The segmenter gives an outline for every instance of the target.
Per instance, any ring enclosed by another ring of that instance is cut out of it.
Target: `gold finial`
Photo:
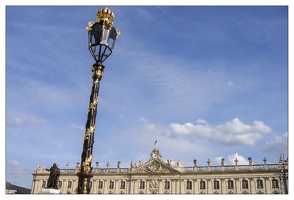
[[[108,26],[112,26],[113,24],[114,17],[114,13],[109,9],[106,7],[104,8],[103,8],[97,11],[96,16],[97,21],[99,22],[103,21],[104,24]]]

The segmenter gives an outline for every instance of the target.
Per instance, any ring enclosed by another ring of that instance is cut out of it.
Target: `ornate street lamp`
[[[90,179],[93,177],[91,163],[92,165],[92,152],[94,141],[94,134],[96,126],[96,122],[97,106],[98,103],[100,82],[105,68],[102,64],[112,53],[114,48],[115,42],[120,32],[112,26],[114,18],[114,13],[106,7],[97,11],[96,15],[97,23],[89,22],[86,28],[88,32],[89,46],[89,50],[95,61],[91,69],[93,73],[92,75],[93,81],[87,117],[86,128],[84,137],[83,142],[83,150],[81,156],[81,164],[79,168],[77,175],[79,178],[78,182],[78,186],[75,192],[79,194],[89,194],[90,190]]]

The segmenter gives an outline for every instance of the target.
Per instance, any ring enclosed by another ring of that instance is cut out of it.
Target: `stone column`
[[[235,194],[241,194],[241,185],[239,179],[240,178],[234,178],[235,180]]]
[[[158,194],[163,194],[164,192],[163,193],[163,188],[162,179],[158,179],[158,184],[159,190]]]
[[[139,179],[133,179],[133,194],[138,194],[138,183],[137,180]]]
[[[103,190],[103,194],[107,194],[109,189],[109,181],[107,180],[103,180],[103,186],[104,184]]]
[[[197,183],[197,179],[192,179],[192,192],[193,194],[197,194],[198,192],[198,188],[197,185],[198,187]]]
[[[179,181],[180,183],[179,179],[175,179],[175,194],[180,194],[180,186]]]
[[[209,178],[208,177],[206,183],[207,181],[207,194],[212,194],[212,192],[211,179]]]
[[[74,192],[75,192],[75,190],[78,186],[78,184],[77,179],[74,179],[72,183],[72,187]]]
[[[221,178],[221,182],[220,180],[221,184],[221,194],[226,194],[227,189],[226,191],[226,185],[225,178]]]
[[[38,192],[39,192],[42,185],[42,180],[38,179],[36,179],[36,181],[34,189],[34,194],[38,194]]]
[[[92,179],[92,184],[91,193],[93,194],[97,194],[97,188],[98,188],[97,184],[97,180],[96,179]]]
[[[176,180],[175,179],[171,179],[171,191],[170,189],[171,193],[172,194],[176,194],[175,189],[176,189],[176,185],[175,184]]]
[[[131,178],[130,180],[129,178],[126,182],[126,192],[127,194],[131,194],[132,186],[131,188],[132,182]]]
[[[255,179],[251,177],[249,177],[249,184],[250,190],[250,194],[256,194],[255,183]]]
[[[179,181],[180,190],[180,194],[184,194],[184,187],[185,187],[183,183],[183,181],[184,181],[181,177]]]
[[[114,194],[119,194],[119,182],[121,181],[117,180],[114,180],[114,185],[115,183],[114,188]]]
[[[36,192],[35,193],[36,188],[34,187],[36,187],[36,183],[37,181],[35,177],[33,177],[33,180],[31,188],[31,194],[35,194]]]
[[[265,194],[271,194],[270,186],[270,182],[269,177],[265,177],[264,180]]]

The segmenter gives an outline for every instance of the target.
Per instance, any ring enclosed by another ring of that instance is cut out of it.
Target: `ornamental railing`
[[[280,164],[258,164],[256,165],[236,165],[216,166],[204,166],[184,167],[175,167],[174,169],[178,170],[179,172],[190,173],[196,172],[221,171],[239,171],[260,170],[280,170],[281,166]],[[97,173],[131,173],[131,168],[93,168],[92,173],[96,174]],[[76,169],[60,169],[60,172],[64,174],[74,174],[78,172],[78,170]],[[35,169],[34,173],[48,173],[49,175],[49,171],[46,171],[45,168],[38,168],[40,169]]]

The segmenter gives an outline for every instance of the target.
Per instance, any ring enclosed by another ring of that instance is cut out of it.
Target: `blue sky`
[[[207,165],[207,160],[211,159],[211,165],[220,165],[220,159],[225,158],[225,164],[234,164],[233,159],[238,158],[240,164],[248,164],[247,158],[252,157],[254,164],[262,164],[265,156],[269,163],[277,163],[279,155],[283,153],[288,156],[288,8],[284,6],[238,6],[108,6],[115,14],[114,27],[121,31],[113,54],[104,62],[105,70],[100,88],[92,167],[97,160],[101,167],[106,167],[107,161],[114,168],[119,160],[122,167],[129,167],[131,162],[148,161],[155,140],[164,160],[171,158],[175,163],[179,160],[186,166],[193,166],[193,159],[197,159],[199,166]],[[90,68],[94,61],[87,48],[87,34],[86,27],[89,21],[95,21],[96,11],[105,6],[6,6],[5,11],[6,40],[5,51],[5,142],[6,181],[31,188],[32,173],[36,165],[44,165],[47,169],[54,163],[60,164],[60,168],[64,168],[67,162],[72,169],[80,159],[92,81]]]

